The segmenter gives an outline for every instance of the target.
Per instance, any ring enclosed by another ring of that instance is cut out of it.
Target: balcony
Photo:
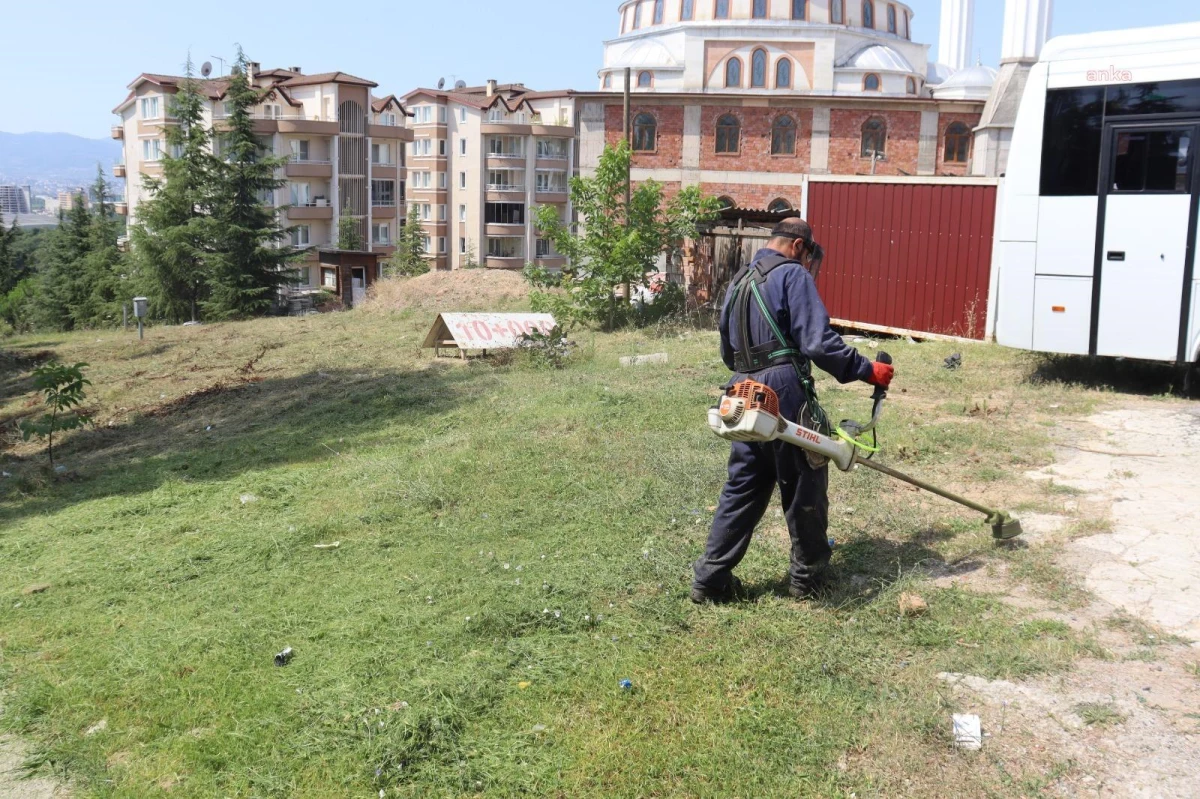
[[[294,220],[332,220],[334,210],[324,201],[310,201],[291,205],[287,210],[288,218]]]
[[[128,206],[127,202],[122,201],[113,203],[114,213],[119,216],[128,216]]]
[[[122,125],[113,125],[111,128],[111,138],[115,140],[123,140],[125,135],[124,126]]]
[[[369,123],[367,127],[367,135],[372,138],[391,139],[407,142],[413,141],[414,137],[413,131],[405,127],[372,123]]]
[[[290,114],[272,115],[259,113],[250,115],[254,123],[255,133],[288,133],[333,136],[339,134],[339,125],[336,119],[328,120],[319,115]],[[228,114],[215,114],[213,126],[219,130],[227,128]]]
[[[119,235],[116,241],[116,245],[119,252],[128,252],[130,239],[128,234]]]
[[[127,174],[126,165],[123,163],[118,163],[113,165],[113,176],[116,178],[126,178]]]
[[[397,212],[397,206],[395,201],[377,201],[372,201],[372,211],[371,215],[373,219],[392,219],[396,218]]]
[[[285,166],[285,174],[289,177],[305,177],[332,178],[332,166],[330,160],[310,159],[301,159],[291,156]]]

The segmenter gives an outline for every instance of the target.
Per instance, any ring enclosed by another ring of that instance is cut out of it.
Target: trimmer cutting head
[[[998,512],[988,519],[988,521],[992,528],[994,538],[998,540],[1008,540],[1022,535],[1023,531],[1020,521],[1006,512]]]

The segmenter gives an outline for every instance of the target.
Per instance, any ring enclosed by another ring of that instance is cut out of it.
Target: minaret
[[[1005,7],[1004,25],[1001,56],[1001,63],[1016,61],[1021,62],[1037,61],[1041,50],[1051,33],[1051,22],[1053,10],[1053,0],[1007,0]]]
[[[974,0],[942,0],[938,49],[938,62],[956,71],[963,69],[968,65],[973,42]]]

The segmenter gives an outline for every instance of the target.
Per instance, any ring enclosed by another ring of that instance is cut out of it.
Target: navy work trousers
[[[728,588],[731,572],[746,555],[754,529],[766,512],[774,487],[778,486],[791,541],[789,576],[792,585],[806,589],[828,562],[832,553],[828,541],[828,465],[814,470],[803,450],[791,444],[775,441],[767,443],[733,442],[728,465],[728,480],[723,488],[704,554],[694,565],[695,587],[716,594]],[[736,374],[730,384],[746,379],[754,379],[771,387],[778,394],[781,414],[789,420],[798,420],[804,404],[804,394],[792,366],[777,366],[752,375]]]

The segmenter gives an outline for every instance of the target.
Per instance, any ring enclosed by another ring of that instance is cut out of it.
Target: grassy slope
[[[690,562],[701,548],[722,479],[726,446],[707,431],[702,416],[725,373],[711,333],[582,335],[582,360],[566,371],[432,361],[417,348],[432,315],[418,310],[395,314],[349,314],[149,331],[145,342],[113,332],[28,338],[7,345],[10,351],[53,350],[63,360],[88,359],[100,425],[69,440],[60,457],[79,477],[54,485],[38,474],[27,446],[0,458],[14,477],[0,482],[0,685],[11,689],[5,723],[34,737],[50,761],[96,796],[319,796],[544,795],[557,796],[1008,795],[1038,791],[1039,767],[957,755],[947,741],[949,707],[932,677],[943,669],[1009,678],[1065,666],[1086,643],[1059,625],[1028,622],[990,598],[920,587],[920,565],[992,552],[990,537],[973,516],[864,472],[832,477],[837,564],[846,586],[829,601],[802,606],[775,595],[787,559],[782,521],[771,511],[742,571],[756,599],[728,608],[694,608],[686,599]],[[1094,402],[1083,390],[1029,385],[1029,362],[997,347],[969,346],[961,373],[939,368],[953,344],[891,345],[901,376],[882,430],[889,461],[987,498],[1051,507],[1053,493],[1029,497],[1018,475],[1050,457],[1044,422]],[[28,382],[14,372],[0,379],[0,420],[24,408]],[[826,405],[862,416],[868,406],[864,386],[837,389],[825,382]],[[922,619],[897,618],[895,595],[915,584],[932,606]],[[251,383],[181,400],[189,392],[229,380],[266,346]],[[621,370],[618,354],[669,351],[670,366]],[[270,656],[289,644],[298,654],[287,668],[274,668]],[[47,592],[24,597],[24,586],[50,582]],[[103,718],[104,732],[83,734]]]

